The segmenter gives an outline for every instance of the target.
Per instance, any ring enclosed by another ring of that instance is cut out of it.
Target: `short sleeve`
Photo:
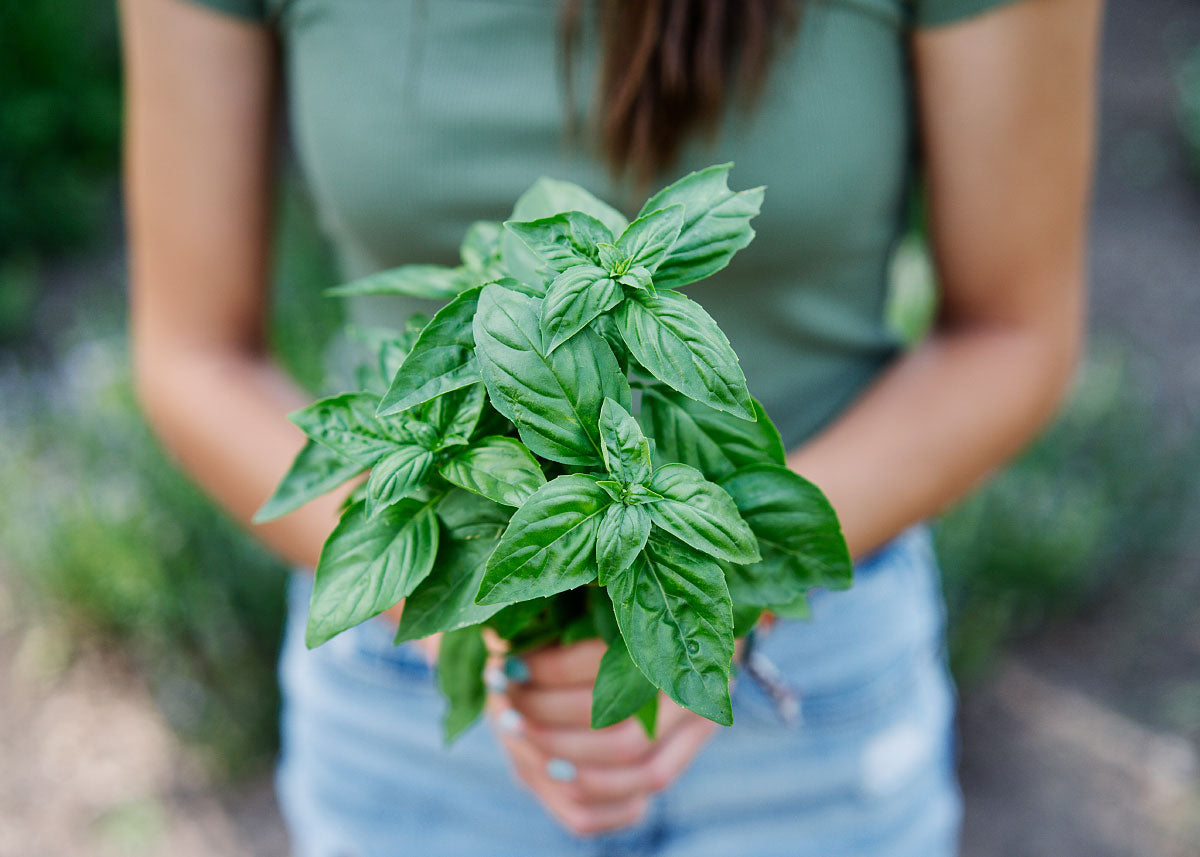
[[[935,27],[949,24],[1013,2],[1015,0],[914,0],[913,21],[916,27]]]
[[[250,21],[264,21],[267,17],[265,0],[188,0],[194,4],[207,7],[219,12],[231,15]]]

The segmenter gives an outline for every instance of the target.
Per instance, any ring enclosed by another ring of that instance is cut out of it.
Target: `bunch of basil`
[[[804,616],[809,588],[849,586],[852,565],[835,514],[818,488],[786,468],[779,434],[751,394],[728,339],[702,307],[676,289],[721,270],[751,240],[764,189],[731,192],[726,163],[690,174],[652,196],[633,222],[580,187],[543,178],[519,199],[510,222],[477,222],[467,231],[458,268],[410,264],[331,290],[340,295],[399,294],[447,301],[435,315],[410,319],[405,331],[369,332],[371,360],[358,371],[359,390],[321,400],[290,417],[311,438],[256,520],[278,517],[370,468],[369,478],[353,492],[319,559],[308,619],[307,644],[314,647],[406,599],[396,643],[444,632],[438,675],[449,702],[446,727],[448,741],[478,717],[484,703],[482,627],[490,627],[516,651],[600,636],[609,644],[594,687],[592,724],[596,729],[636,715],[652,733],[659,690],[694,712],[728,726],[732,721],[729,685],[735,637],[747,633],[762,612]]]

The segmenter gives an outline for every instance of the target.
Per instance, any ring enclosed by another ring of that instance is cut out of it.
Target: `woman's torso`
[[[453,262],[463,231],[473,219],[505,219],[516,197],[540,175],[575,181],[631,213],[638,204],[587,149],[569,141],[557,39],[557,2],[547,0],[266,0],[283,42],[290,125],[299,162],[348,278],[411,262]],[[901,0],[834,0],[807,3],[800,31],[781,48],[754,113],[731,110],[712,142],[693,141],[680,165],[657,184],[709,163],[734,160],[733,187],[768,186],[755,240],[725,271],[686,290],[718,320],[739,355],[752,390],[776,421],[787,444],[796,444],[842,410],[896,353],[898,343],[885,322],[888,259],[904,223],[914,160],[911,82],[907,48],[908,15]],[[434,307],[422,301],[365,299],[350,306],[351,318],[374,324]],[[591,94],[596,44],[585,37],[575,70],[575,99],[585,104]]]

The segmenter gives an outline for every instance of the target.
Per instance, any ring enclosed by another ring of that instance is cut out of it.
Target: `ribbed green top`
[[[505,219],[516,197],[542,174],[577,182],[632,214],[638,205],[586,150],[568,143],[556,35],[556,0],[264,0],[198,0],[277,27],[284,49],[290,123],[297,152],[324,226],[338,251],[346,278],[409,262],[453,262],[465,226],[478,218]],[[764,96],[752,116],[732,111],[714,141],[692,143],[678,168],[655,185],[714,162],[733,160],[732,187],[768,186],[755,241],[722,273],[686,288],[719,321],[740,357],[752,391],[765,405],[789,445],[800,442],[836,415],[898,354],[898,343],[883,322],[890,256],[904,224],[916,153],[908,39],[911,28],[946,24],[1010,0],[814,0],[808,4],[799,34],[775,60]],[[436,308],[423,301],[360,300],[350,308],[351,316],[371,325]],[[576,102],[590,96],[595,46],[585,40],[576,72]]]

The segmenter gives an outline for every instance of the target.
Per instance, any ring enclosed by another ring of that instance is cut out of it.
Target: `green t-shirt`
[[[556,36],[557,0],[198,0],[278,29],[283,49],[290,124],[300,164],[347,278],[410,262],[454,262],[461,234],[473,219],[505,219],[516,197],[541,174],[577,182],[631,214],[638,206],[585,147],[568,143]],[[884,319],[890,257],[904,224],[917,150],[908,44],[912,27],[944,25],[1009,0],[809,0],[799,33],[775,59],[763,97],[753,115],[731,110],[715,140],[692,142],[678,168],[652,186],[713,162],[736,161],[730,182],[735,188],[768,185],[755,240],[724,272],[686,288],[723,326],[740,358],[752,391],[773,417],[789,447],[808,437],[848,405],[899,352]],[[351,317],[371,324],[437,308],[423,301],[364,299],[350,307]],[[575,80],[577,102],[590,97],[595,44],[585,39]]]

